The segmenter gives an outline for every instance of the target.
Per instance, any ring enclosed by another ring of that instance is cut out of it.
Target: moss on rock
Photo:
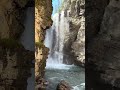
[[[45,45],[41,42],[35,42],[35,46],[41,48]]]
[[[5,39],[0,39],[0,46],[11,49],[16,48],[21,48],[22,46],[23,45],[16,40],[8,38],[3,38]]]

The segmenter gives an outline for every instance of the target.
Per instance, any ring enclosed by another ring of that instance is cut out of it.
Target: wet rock
[[[71,87],[66,81],[62,80],[58,85],[56,90],[71,90],[72,88]]]
[[[36,90],[46,90],[46,88],[49,83],[49,82],[42,78],[38,80],[37,79],[37,83],[35,89]]]
[[[35,7],[35,74],[36,84],[36,88],[39,87],[39,89],[37,90],[45,90],[45,87],[47,84],[48,83],[43,80],[40,79],[44,76],[45,71],[46,61],[46,60],[48,56],[48,53],[49,49],[45,47],[44,42],[46,29],[48,29],[52,24],[51,13],[52,15],[52,0],[36,0]]]
[[[73,64],[73,63],[80,66],[84,66],[85,62],[84,64],[85,60],[85,19],[84,15],[85,9],[85,0],[65,0],[64,3],[64,5],[62,6],[64,6],[62,10],[64,10],[67,14],[66,13],[65,17],[68,21],[69,25],[69,31],[66,30],[65,33],[64,48],[63,46],[64,63],[69,64]]]

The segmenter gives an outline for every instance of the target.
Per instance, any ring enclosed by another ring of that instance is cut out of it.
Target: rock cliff
[[[29,76],[30,78],[30,68],[32,67],[32,63],[31,63],[34,58],[34,52],[29,51],[24,48],[19,39],[20,39],[21,35],[23,32],[25,27],[23,23],[25,15],[25,9],[27,8],[26,5],[27,5],[29,1],[27,0],[1,0],[0,3],[0,90],[16,90],[20,89],[25,90],[27,89],[27,80]]]
[[[49,49],[45,47],[44,42],[46,29],[48,29],[52,24],[51,16],[52,14],[52,0],[43,0],[45,1],[41,0],[36,0],[35,5],[35,47],[36,45],[35,50],[35,72],[36,82],[38,85],[38,80],[39,80],[43,77],[46,64],[46,61],[48,54]]]
[[[86,80],[88,84],[88,85],[85,86],[89,89],[98,90],[119,90],[120,88],[120,64],[119,66],[120,58],[120,52],[119,54],[120,44],[119,39],[120,35],[119,31],[120,25],[120,20],[119,16],[120,12],[120,1],[118,0],[103,0],[101,1],[97,0],[94,2],[87,0],[90,2],[85,5],[87,5],[86,14],[86,19],[87,27],[86,25],[87,39],[87,45],[86,54],[88,59],[86,65]],[[90,7],[92,5],[91,9]],[[89,4],[91,3],[91,5]]]
[[[84,15],[85,9],[85,0],[64,0],[63,4],[61,8],[61,10],[65,11],[65,18],[67,18],[69,25],[69,31],[65,33],[64,48],[63,50],[64,54],[64,60],[65,64],[67,62],[70,62],[67,64],[71,64],[75,63],[75,64],[84,66],[85,60],[85,19]]]

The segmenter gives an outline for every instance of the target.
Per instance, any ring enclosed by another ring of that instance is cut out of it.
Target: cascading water
[[[65,11],[57,12],[56,14],[53,7],[53,13],[52,17],[53,23],[52,27],[46,31],[46,35],[44,44],[46,44],[44,45],[50,49],[47,61],[46,68],[45,76],[46,80],[50,81],[49,82],[49,85],[48,85],[46,90],[56,90],[56,88],[58,84],[61,80],[65,80],[66,81],[71,85],[73,89],[71,90],[84,90],[85,82],[84,84],[85,80],[85,76],[84,71],[85,73],[84,69],[74,65],[67,65],[63,63],[63,50],[66,34],[68,31],[69,33],[69,11],[67,11],[67,14]],[[55,9],[56,11],[56,8]]]
[[[64,42],[65,32],[69,30],[69,23],[65,17],[64,16],[64,11],[62,11],[61,14],[57,13],[54,15],[52,19],[53,19],[53,24],[51,28],[46,31],[46,37],[45,42],[46,48],[47,46],[50,50],[49,54],[50,53],[48,57],[49,57],[47,61],[47,67],[55,67],[60,66],[61,68],[64,64],[63,63],[63,52]]]
[[[35,36],[34,31],[34,7],[28,7],[26,11],[26,18],[24,23],[25,27],[25,29],[20,39],[21,42],[26,50],[33,51],[34,51],[35,48],[34,43],[34,34]],[[27,90],[34,90],[35,84],[35,79],[34,81],[35,77],[34,75],[35,71],[34,73],[34,68],[31,68],[31,73],[32,75],[29,79],[28,77],[27,84],[28,82]]]

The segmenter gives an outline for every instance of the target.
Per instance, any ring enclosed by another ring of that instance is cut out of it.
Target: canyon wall
[[[46,64],[46,61],[48,54],[49,49],[45,47],[44,42],[46,29],[48,29],[52,24],[51,16],[52,14],[52,0],[43,0],[45,1],[41,0],[36,0],[35,5],[35,70],[36,84],[39,84],[42,82],[39,83],[39,80],[44,76],[44,72]]]
[[[86,69],[86,81],[88,84],[86,85],[86,89],[101,90],[119,90],[120,88],[120,64],[119,66],[120,60],[120,55],[119,51],[120,47],[120,40],[119,42],[120,35],[119,31],[120,25],[120,20],[119,16],[120,12],[120,1],[118,0],[95,0],[97,1],[91,0],[87,0],[86,9],[86,36],[87,42],[86,55],[88,59],[87,58]]]
[[[70,30],[76,30],[78,29],[74,27],[79,27],[75,40],[72,44],[72,48],[74,53],[77,58],[76,59],[76,63],[79,65],[84,66],[85,62],[85,15],[84,17],[85,13],[85,0],[77,0],[76,3],[75,8],[76,6],[76,11],[75,9],[76,13],[76,16],[72,15],[73,18],[72,19],[73,24],[71,26],[74,28]],[[73,10],[71,10],[71,15],[74,9],[71,7]]]
[[[27,50],[24,47],[21,43],[19,39],[20,39],[21,35],[23,32],[25,27],[23,23],[24,23],[26,9],[29,1],[27,0],[1,0],[0,3],[0,89],[3,90],[18,90],[18,89],[22,90],[26,90],[27,88],[27,80],[29,76],[30,78],[30,69],[32,66],[32,61],[34,58],[34,52]]]
[[[78,65],[80,66],[84,66],[85,60],[85,19],[84,15],[85,9],[85,0],[64,0],[63,4],[62,5],[60,10],[63,11],[64,11],[65,15],[65,17],[68,21],[69,25],[69,30],[66,30],[65,35],[64,46],[63,51],[64,55],[63,53],[64,57],[64,63],[70,64],[74,64],[73,63]]]

